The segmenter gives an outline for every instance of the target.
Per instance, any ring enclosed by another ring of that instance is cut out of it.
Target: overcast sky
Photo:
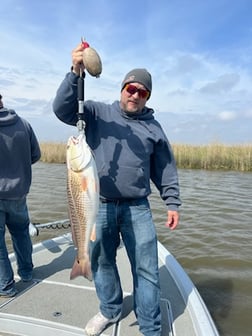
[[[1,43],[0,62],[0,92],[3,96],[5,106],[16,110],[18,114],[30,121],[40,141],[66,141],[68,136],[76,131],[75,127],[66,126],[56,118],[52,110],[52,103],[59,85],[71,66],[71,52],[83,37],[99,52],[103,65],[103,72],[99,79],[87,75],[85,81],[85,98],[109,102],[119,99],[121,81],[128,71],[136,67],[145,67],[151,72],[153,80],[153,92],[147,106],[154,108],[157,119],[161,122],[171,143],[205,144],[217,141],[229,144],[252,143],[252,137],[252,4],[252,0],[155,0],[123,0],[46,0],[42,1],[20,0],[1,0],[0,13],[1,20],[0,39]]]

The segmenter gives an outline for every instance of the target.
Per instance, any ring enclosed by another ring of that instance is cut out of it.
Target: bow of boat
[[[59,237],[45,241],[34,245],[33,254],[34,269],[33,280],[27,283],[22,282],[16,273],[15,277],[18,294],[12,298],[0,298],[0,327],[1,335],[50,336],[60,335],[65,336],[83,335],[86,322],[100,309],[93,283],[82,277],[70,281],[70,273],[76,252],[71,239],[71,234],[67,233]],[[174,336],[178,335],[197,336],[204,335],[217,336],[218,332],[206,307],[197,290],[181,266],[162,244],[158,242],[159,258],[159,265],[161,284],[161,297],[162,323],[163,327],[162,336]],[[122,319],[116,324],[111,326],[104,331],[103,335],[125,336],[132,335],[136,336],[141,335],[138,329],[138,325],[133,311],[132,282],[130,267],[123,244],[118,251],[118,263],[124,296]],[[14,254],[10,255],[13,268],[16,272],[16,263]]]

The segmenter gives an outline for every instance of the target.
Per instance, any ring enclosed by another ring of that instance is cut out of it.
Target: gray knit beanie
[[[144,85],[147,90],[151,93],[152,89],[152,79],[150,74],[146,69],[142,68],[136,68],[127,73],[122,83],[122,87],[121,90],[123,90],[124,86],[128,83],[136,82],[141,84]]]

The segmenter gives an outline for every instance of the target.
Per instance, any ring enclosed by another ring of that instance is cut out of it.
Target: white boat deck
[[[35,336],[52,336],[59,335],[64,336],[85,335],[84,330],[87,321],[100,310],[93,283],[82,277],[70,280],[70,273],[75,256],[75,252],[70,233],[60,237],[40,243],[34,246],[33,259],[34,264],[33,281],[29,283],[23,283],[16,274],[16,286],[19,292],[15,298],[0,298],[0,336],[10,335]],[[180,266],[164,247],[159,243],[160,271],[162,296],[161,303],[163,327],[162,336],[190,336],[201,335],[207,336],[218,335],[216,328],[198,292]],[[136,336],[141,335],[138,329],[138,325],[133,311],[132,300],[132,282],[130,266],[123,246],[118,251],[118,262],[124,297],[122,318],[118,323],[109,327],[103,332],[102,336]],[[14,270],[16,270],[15,258],[12,253],[11,257]]]

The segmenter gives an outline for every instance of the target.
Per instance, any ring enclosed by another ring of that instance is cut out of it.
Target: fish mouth
[[[68,141],[67,146],[68,149],[71,145],[76,145],[81,142],[82,136],[82,135],[77,137],[75,136],[71,136]]]
[[[86,166],[87,167],[92,157],[92,154],[85,141],[85,137],[82,134],[77,137],[73,136],[70,137],[67,144],[67,156],[68,168],[75,172],[79,172],[83,170]]]

